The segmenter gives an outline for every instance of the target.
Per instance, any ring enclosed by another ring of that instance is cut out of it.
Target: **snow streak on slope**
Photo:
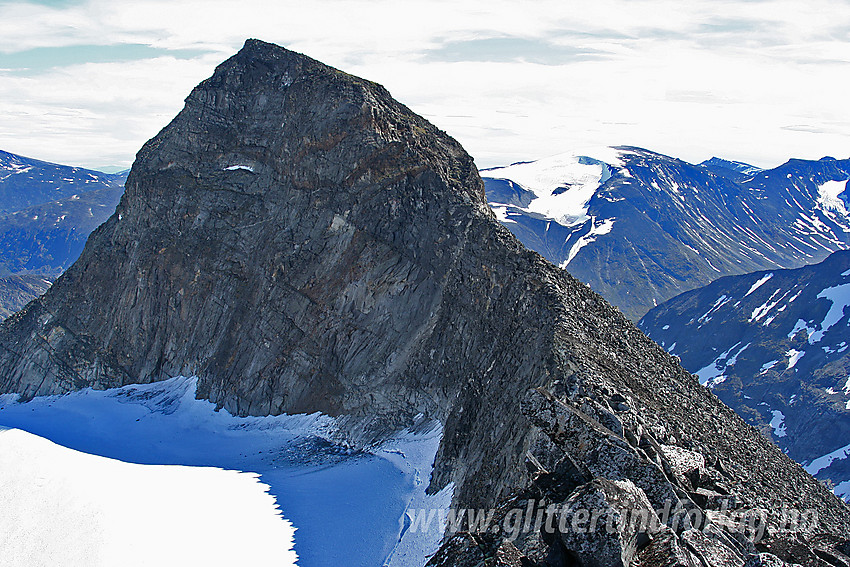
[[[822,340],[825,333],[843,318],[845,309],[850,303],[850,284],[843,284],[823,290],[817,297],[820,298],[827,298],[832,304],[827,314],[820,325],[820,330],[816,332],[810,337],[809,342],[813,344]]]
[[[567,259],[559,266],[565,269],[583,247],[595,241],[598,236],[609,234],[614,226],[615,219],[606,219],[597,224],[596,218],[591,218],[590,227],[590,231],[586,234],[580,237],[571,248]]]
[[[814,475],[831,465],[834,461],[846,459],[850,454],[850,444],[849,444],[828,454],[815,459],[809,464],[804,466],[804,469],[810,474]]]
[[[168,381],[104,391],[89,390],[17,403],[14,396],[0,396],[0,425],[30,432],[0,432],[0,455],[29,454],[32,463],[55,461],[75,463],[72,467],[41,469],[35,482],[45,491],[41,508],[19,500],[17,505],[46,514],[58,506],[64,510],[63,523],[79,526],[81,535],[92,546],[84,562],[33,554],[32,559],[15,565],[258,564],[288,565],[293,563],[292,538],[300,567],[349,564],[380,567],[393,555],[390,565],[421,565],[436,548],[440,534],[404,534],[404,520],[407,508],[447,505],[451,490],[432,497],[425,494],[442,430],[437,424],[424,422],[367,453],[334,442],[336,421],[320,414],[291,416],[237,418],[216,409],[212,403],[195,399],[196,379],[175,378]],[[147,514],[141,544],[148,550],[114,562],[109,542],[96,539],[97,528],[86,521],[99,509],[107,510],[111,530],[134,535],[140,511]],[[52,526],[50,517],[38,514],[16,539],[0,544],[0,557],[23,556],[41,548],[47,554],[54,536],[33,526]],[[8,501],[29,481],[3,460],[0,464],[0,501]],[[246,551],[253,538],[224,537],[219,529],[191,528],[221,521],[225,530],[228,521],[255,528],[264,541]],[[171,557],[196,552],[199,547],[216,551],[206,560],[171,561]],[[155,527],[172,525],[166,516],[181,518],[183,528],[172,531],[176,536],[159,534]],[[158,491],[170,498],[177,492],[187,492],[172,509],[154,496]],[[105,482],[75,483],[75,477],[89,477]],[[4,443],[14,443],[22,451],[6,452]],[[71,501],[54,499],[67,492]],[[69,484],[80,490],[68,493]]]
[[[845,217],[849,216],[843,201],[838,197],[846,190],[847,180],[843,181],[828,181],[818,186],[818,204],[826,211],[836,211]]]
[[[757,282],[752,285],[744,297],[748,296],[754,292],[771,278],[773,277],[773,273],[769,273],[758,280]]]

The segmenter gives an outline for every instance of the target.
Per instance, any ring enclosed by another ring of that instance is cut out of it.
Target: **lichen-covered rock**
[[[638,552],[631,567],[704,567],[704,564],[685,547],[676,536],[674,532],[668,528],[658,534],[643,548]]]
[[[462,532],[449,537],[434,556],[428,562],[428,567],[483,567],[488,557],[488,553],[492,553],[491,547],[484,542],[481,537],[467,532]]]
[[[697,452],[673,445],[662,445],[660,447],[666,466],[666,470],[684,484],[695,484],[699,482],[694,479],[698,479],[705,469],[706,462],[704,456]]]
[[[523,411],[532,423],[543,430],[560,448],[567,452],[580,467],[584,467],[592,478],[598,477],[610,480],[628,480],[634,482],[646,495],[658,510],[668,505],[674,508],[679,506],[679,497],[658,465],[642,456],[624,439],[591,418],[580,410],[557,399],[544,389],[539,388],[529,392],[523,402]]]
[[[691,552],[705,563],[714,567],[743,567],[745,560],[738,549],[730,546],[728,542],[715,537],[711,533],[707,534],[703,530],[690,529],[685,531],[680,535],[680,539]]]
[[[753,554],[747,557],[744,567],[801,567],[797,564],[790,564],[769,553],[761,553],[757,554]]]
[[[565,548],[572,552],[584,567],[627,567],[631,565],[638,548],[648,544],[652,536],[662,530],[662,525],[644,492],[630,481],[611,481],[603,479],[597,479],[578,488],[565,503],[559,517],[558,535]]]
[[[525,567],[523,560],[524,556],[511,541],[499,540],[491,536],[484,536],[467,532],[460,532],[450,537],[441,548],[428,562],[428,567]]]

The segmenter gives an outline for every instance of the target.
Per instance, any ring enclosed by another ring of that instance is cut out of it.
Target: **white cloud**
[[[137,149],[178,111],[190,89],[251,36],[275,42],[383,84],[398,98],[459,139],[482,167],[544,156],[587,145],[636,144],[696,162],[716,154],[766,167],[792,157],[849,156],[850,138],[842,82],[850,56],[845,30],[850,26],[850,8],[845,2],[826,0],[804,3],[785,1],[716,2],[652,0],[518,3],[501,1],[360,1],[316,0],[309,2],[152,1],[146,2],[91,0],[59,9],[15,2],[3,4],[0,38],[0,68],[14,68],[15,55],[28,49],[70,46],[144,44],[163,50],[200,49],[208,54],[193,59],[165,57],[116,63],[95,63],[26,74],[0,70],[0,148],[54,160],[83,165],[127,165]]]

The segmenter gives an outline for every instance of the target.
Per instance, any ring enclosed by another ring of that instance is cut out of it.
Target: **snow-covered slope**
[[[500,221],[527,246],[576,275],[635,320],[657,304],[684,291],[700,287],[723,275],[741,274],[768,268],[796,267],[821,260],[832,252],[850,246],[850,218],[844,205],[846,181],[850,176],[850,160],[790,161],[776,169],[763,171],[750,165],[713,158],[699,166],[632,146],[575,152],[483,171],[488,200]]]
[[[236,418],[195,397],[196,379],[176,378],[163,382],[104,391],[86,390],[60,397],[43,397],[22,405],[9,395],[0,397],[0,463],[0,499],[6,507],[0,519],[0,557],[17,565],[290,565],[296,560],[301,567],[336,565],[422,565],[438,545],[441,533],[406,533],[406,510],[449,506],[451,489],[435,496],[424,495],[442,430],[424,423],[415,433],[403,432],[370,451],[357,451],[335,441],[335,420],[321,415]]]
[[[722,278],[706,287],[683,294],[650,311],[640,322],[639,327],[670,352],[680,357],[683,365],[748,421],[765,432],[791,457],[803,464],[810,473],[834,483],[838,494],[850,500],[850,324],[850,251],[838,251],[821,263],[792,270],[777,270]]]
[[[546,218],[551,219],[566,227],[576,226],[589,220],[588,212],[589,202],[601,185],[611,177],[611,169],[607,162],[622,166],[618,152],[612,148],[600,149],[561,154],[531,162],[520,162],[507,167],[484,170],[488,178],[508,180],[520,186],[528,196],[526,204],[512,202],[498,203],[495,194],[491,202],[493,206],[504,205],[516,205],[526,212],[538,214]]]
[[[133,464],[76,451],[19,429],[0,429],[0,498],[3,502],[3,512],[0,516],[0,556],[5,565],[37,565],[100,566],[273,564],[284,566],[296,564],[292,543],[294,531],[290,522],[282,519],[266,485],[257,481],[257,475],[206,467]]]

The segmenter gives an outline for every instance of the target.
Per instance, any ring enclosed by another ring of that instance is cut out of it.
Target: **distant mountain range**
[[[697,374],[700,380],[740,415],[767,434],[791,457],[805,465],[806,470],[818,478],[832,480],[839,495],[850,498],[850,403],[850,308],[850,250],[833,253],[821,263],[792,270],[775,270],[722,278],[705,287],[685,293],[651,310],[639,323],[639,327],[669,352],[679,356],[685,368]]]
[[[50,287],[52,280],[48,277],[36,274],[14,274],[0,277],[0,320],[4,319],[22,308],[34,298],[41,295]]]
[[[128,171],[112,174],[51,163],[0,151],[0,316],[4,317],[17,310],[34,297],[43,293],[52,280],[70,266],[81,253],[89,234],[112,214],[123,192],[123,187]]]
[[[751,165],[714,158],[697,165],[639,148],[623,146],[557,155],[536,161],[483,170],[487,199],[500,221],[527,246],[578,277],[636,321],[654,306],[685,291],[701,287],[722,276],[748,273],[763,269],[790,268],[818,262],[833,252],[850,247],[850,222],[844,190],[850,175],[850,160],[823,159],[815,161],[793,159],[776,168],[764,171]]]
[[[97,189],[122,187],[128,171],[112,174],[97,171],[57,164],[25,157],[0,150],[0,212],[5,213],[18,212],[33,206],[69,198],[75,195],[80,195]]]

